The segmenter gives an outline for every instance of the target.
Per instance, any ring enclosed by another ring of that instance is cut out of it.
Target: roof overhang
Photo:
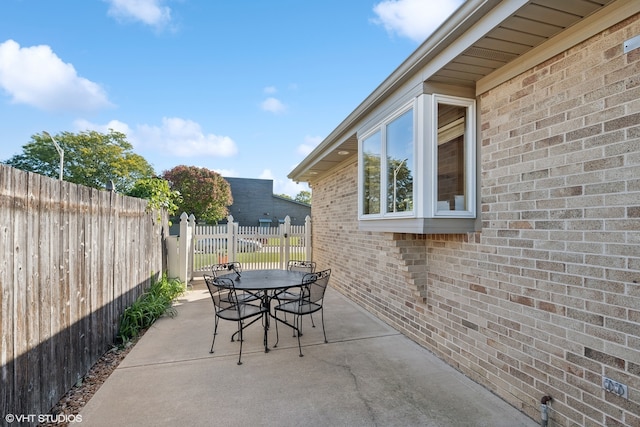
[[[292,180],[312,183],[346,161],[355,161],[358,148],[357,130],[370,115],[399,93],[418,86],[443,85],[468,89],[477,94],[481,94],[589,37],[640,11],[640,1],[634,0],[468,0],[458,9],[313,150],[288,176]]]

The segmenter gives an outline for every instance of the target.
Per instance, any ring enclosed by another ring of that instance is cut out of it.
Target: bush
[[[138,336],[140,332],[148,328],[160,317],[166,313],[172,317],[176,315],[176,312],[172,305],[173,300],[184,293],[185,287],[183,283],[177,279],[168,279],[165,274],[160,281],[153,282],[149,289],[138,298],[130,307],[126,308],[121,317],[118,335],[118,340],[123,344]]]

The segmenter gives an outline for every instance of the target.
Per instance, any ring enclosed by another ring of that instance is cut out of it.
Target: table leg
[[[265,291],[263,295],[262,304],[266,311],[264,319],[264,339],[265,353],[269,352],[270,350],[268,346],[268,331],[270,327],[270,320],[271,312],[270,307],[271,299],[269,295],[268,296],[268,291]]]

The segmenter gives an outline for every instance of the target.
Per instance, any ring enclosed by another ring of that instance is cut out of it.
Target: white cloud
[[[237,148],[235,143],[229,136],[221,136],[213,134],[204,134],[199,124],[190,120],[178,118],[163,118],[161,127],[144,125],[139,127],[136,131],[136,136],[146,144],[151,143],[156,147],[164,149],[170,154],[180,157],[195,157],[204,156],[227,157],[237,154]]]
[[[384,0],[374,6],[373,10],[377,17],[373,22],[383,26],[390,34],[397,34],[402,37],[406,37],[417,42],[422,42],[436,30],[463,2],[463,0]]]
[[[274,86],[268,86],[263,89],[263,92],[267,94],[273,94],[277,92],[277,88]]]
[[[261,108],[265,111],[271,112],[275,114],[278,114],[286,111],[286,106],[278,99],[273,97],[269,97],[261,103]]]
[[[127,135],[127,140],[138,150],[164,154],[166,156],[172,156],[184,158],[221,157],[230,157],[237,153],[237,146],[231,137],[212,134],[205,134],[198,123],[193,121],[175,117],[173,118],[163,118],[160,126],[146,125],[148,124],[138,125],[134,129],[125,123],[114,120],[105,125],[98,125],[85,121],[76,121],[75,126],[80,130],[94,130],[105,133],[111,128]]]
[[[219,174],[223,177],[239,177],[239,173],[235,170],[231,169],[222,169],[214,168],[213,170]]]
[[[83,132],[89,130],[93,130],[102,133],[108,133],[110,129],[128,135],[132,133],[131,129],[127,124],[117,120],[113,120],[109,122],[105,125],[97,125],[83,119],[79,119],[74,121],[74,125],[75,129],[79,132]]]
[[[52,51],[49,46],[41,45],[30,47],[22,47],[12,39],[0,44],[0,86],[11,98],[11,102],[18,104],[24,104],[48,111],[63,111],[86,112],[112,106],[101,86],[84,78],[78,76],[73,65],[65,63],[56,55]]]
[[[271,170],[270,169],[266,169],[262,171],[262,172],[258,177],[258,179],[268,179],[275,180],[275,178]]]
[[[310,189],[306,183],[296,183],[286,178],[284,180],[276,178],[273,173],[270,169],[265,169],[259,174],[258,179],[273,180],[273,194],[286,194],[294,198],[300,191],[309,191]]]
[[[163,27],[171,21],[171,8],[163,6],[164,0],[105,0],[109,5],[108,14],[120,21],[139,21],[147,25],[158,28]]]
[[[274,194],[286,194],[294,198],[299,193],[302,191],[310,191],[308,184],[304,183],[297,183],[288,179],[284,180],[285,181],[279,180],[274,181]]]
[[[305,142],[297,147],[297,153],[305,156],[309,154],[317,147],[320,142],[322,142],[323,138],[318,136],[314,137],[309,136],[305,136]]]

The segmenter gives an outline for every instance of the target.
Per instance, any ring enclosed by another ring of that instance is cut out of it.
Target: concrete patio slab
[[[317,327],[312,329],[309,319],[305,319],[302,341],[304,357],[298,357],[297,341],[289,328],[280,326],[280,344],[265,354],[262,342],[262,326],[258,323],[246,329],[241,366],[237,365],[239,344],[228,339],[235,329],[233,322],[220,322],[214,355],[209,353],[213,328],[213,306],[203,283],[197,283],[176,305],[177,317],[160,319],[146,333],[81,412],[83,427],[123,425],[150,426],[321,426],[475,426],[534,427],[536,422],[446,364],[428,351],[397,332],[330,288],[325,299],[325,324],[329,343],[324,343],[319,314],[314,317]],[[273,326],[269,332],[269,345],[273,347],[276,337]]]

